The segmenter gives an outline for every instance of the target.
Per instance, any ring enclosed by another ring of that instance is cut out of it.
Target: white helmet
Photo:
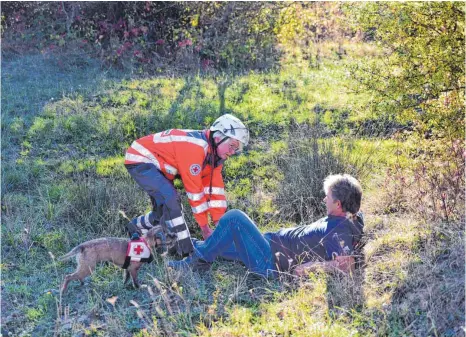
[[[249,132],[247,128],[239,119],[234,116],[230,114],[224,114],[215,121],[210,128],[211,131],[218,131],[230,138],[236,139],[236,140],[240,141],[242,146],[247,146],[249,141]]]

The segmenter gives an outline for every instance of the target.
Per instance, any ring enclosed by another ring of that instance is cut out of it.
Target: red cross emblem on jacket
[[[193,176],[197,176],[201,171],[201,166],[198,164],[192,164],[190,167],[190,172]]]

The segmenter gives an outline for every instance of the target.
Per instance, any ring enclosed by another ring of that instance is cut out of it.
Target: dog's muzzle
[[[168,232],[166,232],[162,229],[155,234],[155,237],[159,239],[162,242],[159,244],[156,243],[156,248],[158,253],[161,254],[168,253],[176,247],[176,243],[177,239],[176,234]]]

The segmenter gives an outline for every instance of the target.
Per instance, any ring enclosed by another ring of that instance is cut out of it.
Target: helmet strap
[[[210,132],[209,139],[209,144],[211,148],[211,156],[205,159],[211,158],[210,160],[210,164],[213,165],[217,160],[217,148],[218,144],[215,143],[214,136],[213,137],[214,132]]]
[[[227,136],[225,136],[222,140],[215,145],[215,147],[217,147],[221,144],[231,138]]]
[[[215,142],[214,137],[214,133],[216,132],[210,132],[209,138],[211,147],[212,147],[212,152],[210,156],[210,163],[209,163],[211,167],[210,179],[209,190],[209,194],[207,198],[208,202],[210,202],[212,195],[212,187],[213,173],[217,159],[217,158],[220,159],[217,154],[217,147],[223,142],[229,138],[226,135],[217,145]]]
[[[215,154],[216,154],[216,150],[217,144],[216,146],[213,134],[215,133],[215,131],[211,131],[209,135],[209,143],[212,149],[212,153]]]

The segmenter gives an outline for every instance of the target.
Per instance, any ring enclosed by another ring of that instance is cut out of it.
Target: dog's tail
[[[76,255],[82,252],[82,247],[83,246],[79,245],[78,246],[72,249],[71,251],[64,255],[58,258],[59,261],[63,261],[67,260]]]

